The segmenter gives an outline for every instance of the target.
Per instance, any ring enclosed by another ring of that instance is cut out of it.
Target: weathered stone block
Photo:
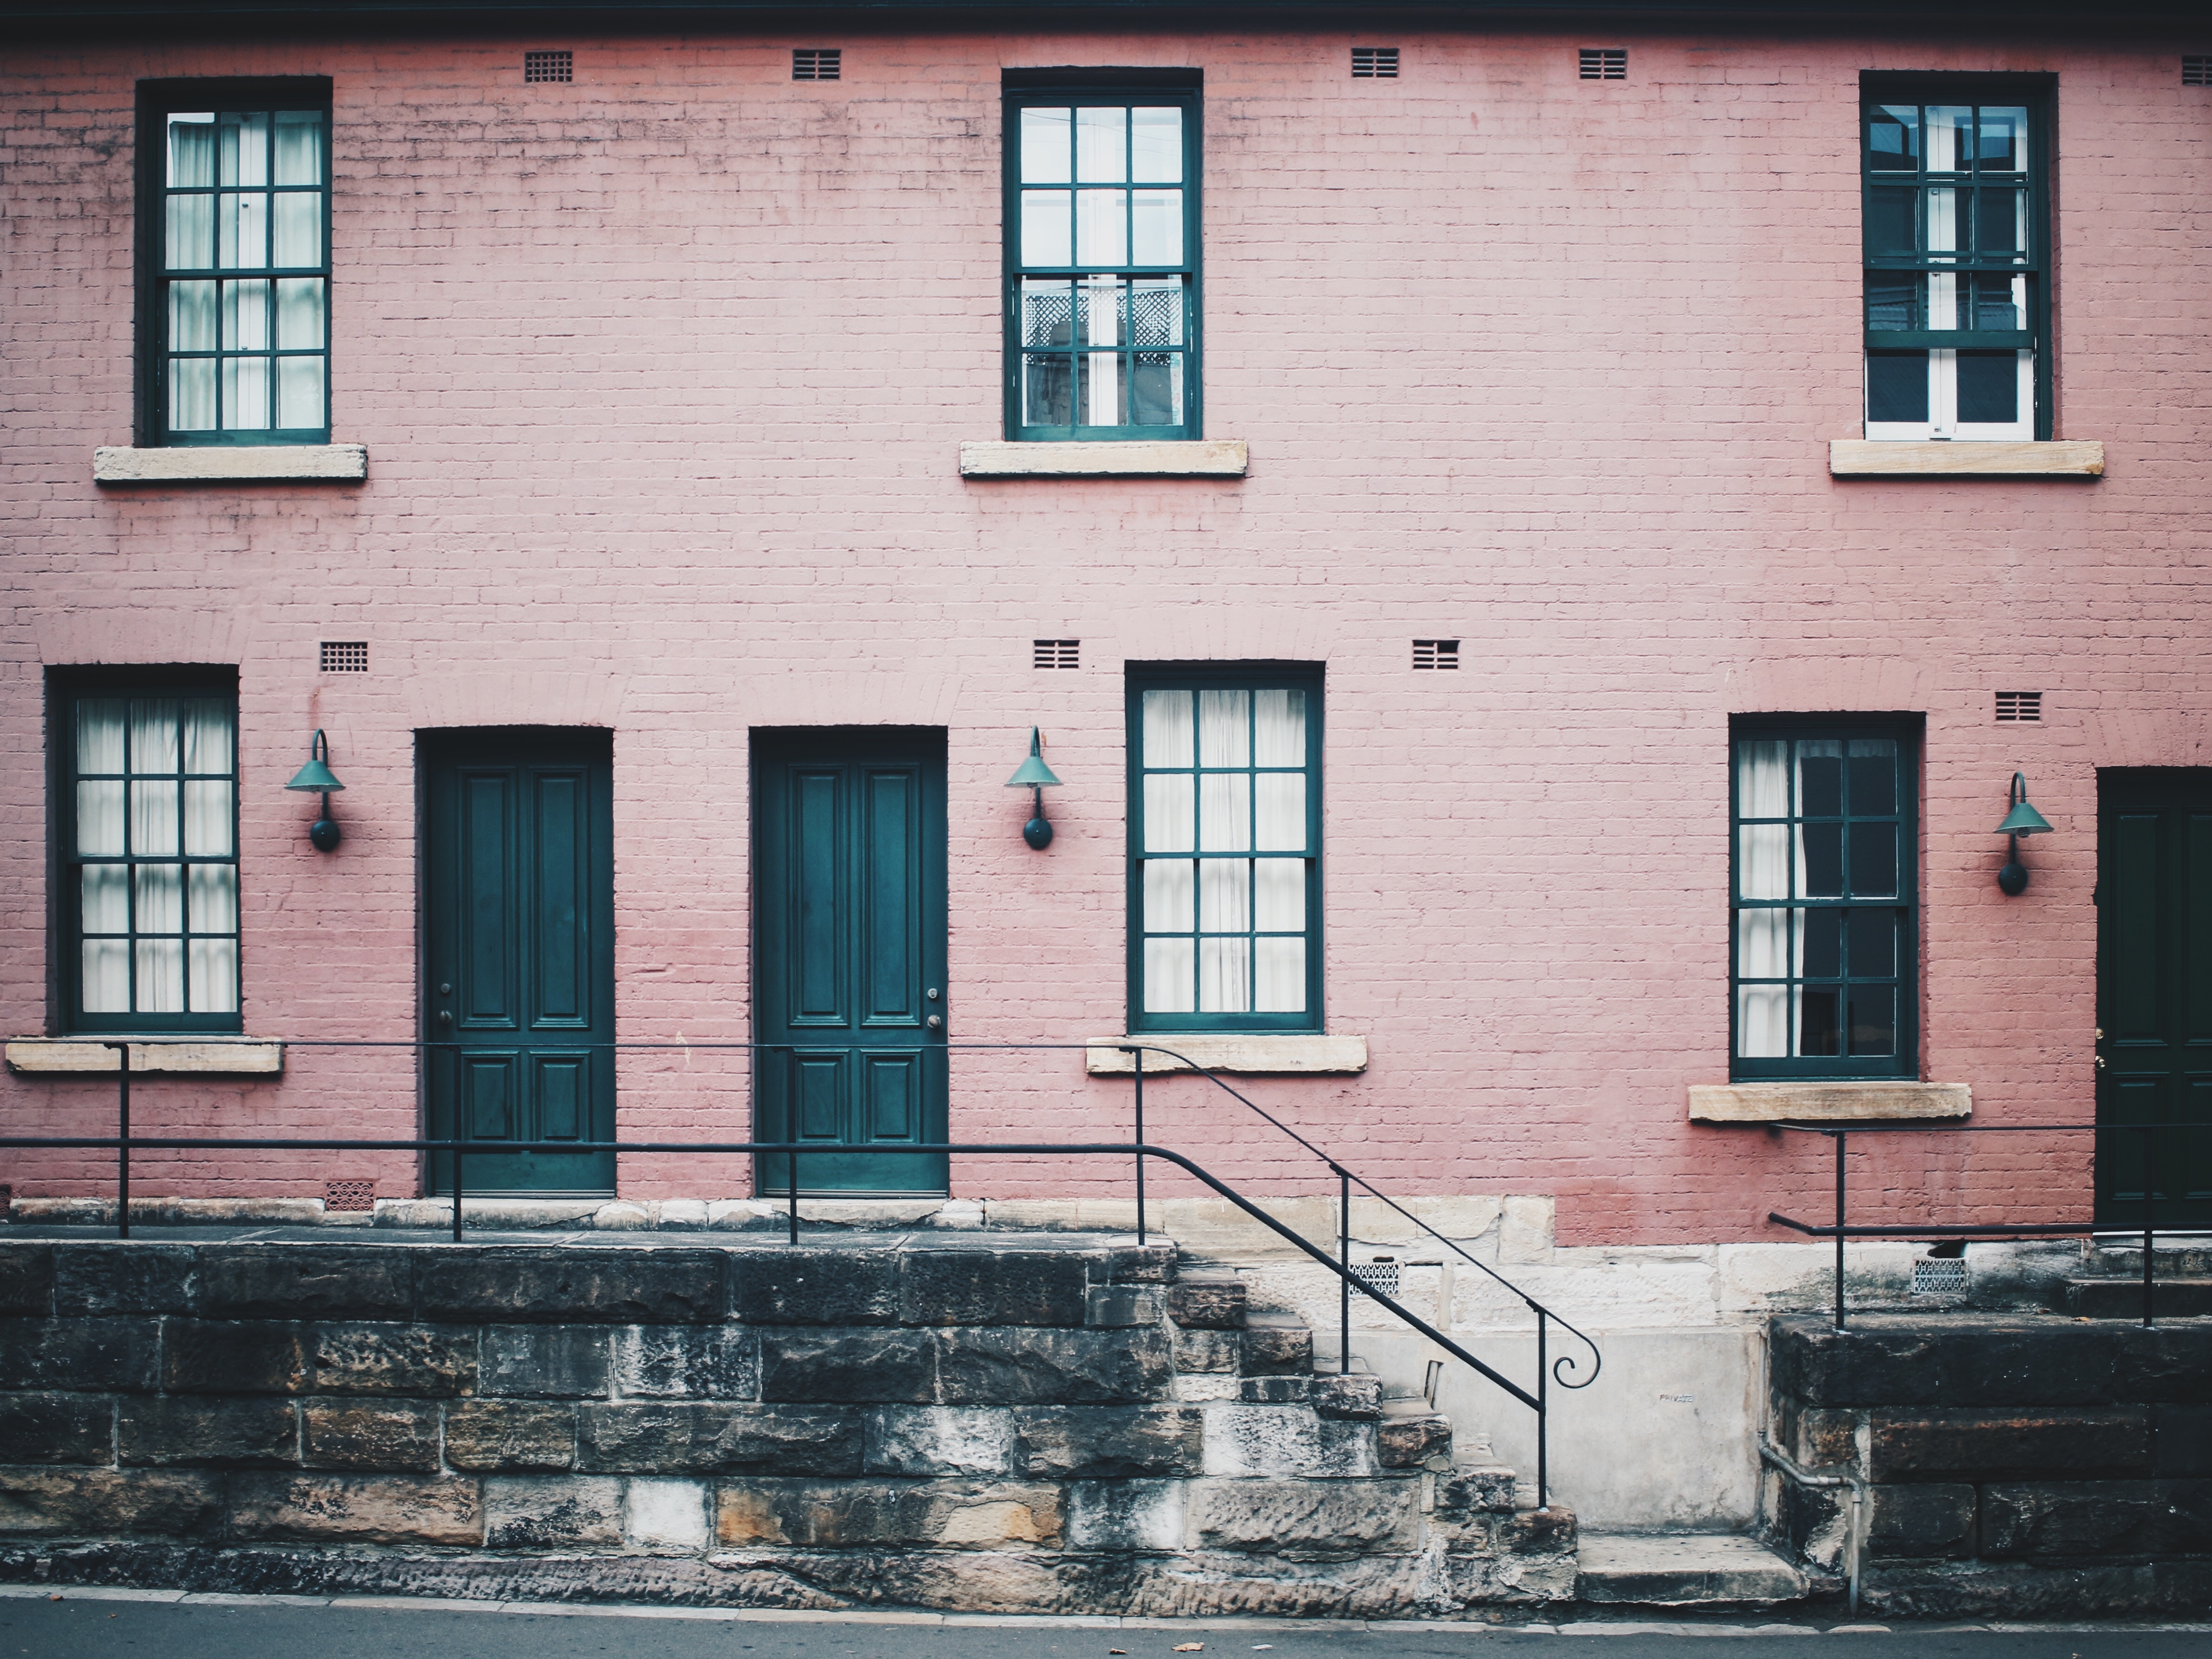
[[[228,1524],[239,1540],[342,1540],[406,1545],[476,1546],[483,1542],[484,1520],[476,1478],[319,1474],[234,1474]]]
[[[2154,1409],[2154,1474],[2162,1478],[2212,1477],[2212,1404],[2161,1404]]]
[[[161,1322],[162,1388],[173,1393],[256,1394],[294,1394],[305,1390],[307,1371],[303,1327],[291,1322],[209,1322],[169,1317]]]
[[[1420,1482],[1413,1478],[1383,1480],[1207,1480],[1192,1482],[1188,1497],[1188,1536],[1194,1548],[1261,1552],[1287,1556],[1405,1552],[1419,1547]]]
[[[1942,1397],[1939,1336],[1923,1322],[1899,1329],[1863,1317],[1844,1332],[1837,1332],[1829,1319],[1819,1314],[1778,1316],[1769,1322],[1770,1379],[1773,1390],[1811,1407],[1936,1405]]]
[[[1243,1358],[1242,1332],[1206,1328],[1188,1330],[1176,1327],[1173,1334],[1173,1358],[1178,1374],[1235,1374],[1240,1370]]]
[[[1241,1370],[1249,1376],[1310,1374],[1313,1368],[1313,1339],[1310,1328],[1294,1325],[1251,1325],[1243,1332]]]
[[[2207,1376],[2212,1376],[2212,1318],[2171,1320],[2148,1329],[2136,1325],[2122,1328],[2113,1370],[2112,1397],[2118,1401],[2168,1402],[2183,1405],[2204,1403]]]
[[[758,1399],[760,1385],[758,1333],[741,1325],[707,1326],[639,1326],[618,1328],[612,1333],[612,1373],[616,1394],[621,1397],[659,1398]]]
[[[1116,1244],[1107,1249],[1104,1261],[1097,1264],[1106,1282],[1115,1284],[1164,1285],[1175,1279],[1178,1268],[1178,1250],[1173,1243],[1152,1243],[1142,1245]]]
[[[480,1346],[477,1391],[485,1395],[562,1398],[605,1398],[609,1392],[611,1333],[603,1326],[491,1325],[483,1328]]]
[[[1514,1510],[1500,1518],[1496,1536],[1501,1552],[1524,1558],[1548,1556],[1572,1559],[1578,1545],[1578,1525],[1574,1511],[1555,1502],[1546,1509]]]
[[[862,1428],[857,1414],[829,1409],[699,1402],[580,1406],[578,1468],[592,1471],[662,1474],[769,1472],[798,1474],[857,1474],[862,1456]]]
[[[1516,1475],[1512,1469],[1498,1465],[1463,1464],[1437,1479],[1435,1487],[1435,1512],[1443,1521],[1462,1522],[1477,1514],[1510,1514],[1513,1512]]]
[[[303,1465],[310,1468],[428,1473],[439,1468],[439,1407],[428,1401],[337,1402],[313,1399],[302,1407]]]
[[[1908,1413],[1876,1410],[1870,1413],[1869,1474],[1876,1482],[2001,1479],[2075,1474],[2106,1475],[2148,1474],[2150,1463],[2150,1424],[2147,1409],[2112,1411],[1936,1410]]]
[[[1158,1324],[1163,1317],[1163,1296],[1158,1287],[1138,1285],[1093,1286],[1087,1291],[1085,1324],[1096,1328],[1127,1328]]]
[[[625,1542],[635,1548],[698,1552],[707,1547],[713,1534],[713,1492],[709,1481],[635,1478],[625,1481],[623,1525]]]
[[[1384,1468],[1419,1468],[1434,1457],[1449,1458],[1454,1443],[1450,1420],[1438,1413],[1383,1419],[1377,1426],[1377,1462]]]
[[[190,1312],[191,1304],[195,1253],[190,1246],[137,1243],[74,1242],[54,1254],[54,1310],[58,1317]]]
[[[1978,1555],[1990,1559],[2029,1559],[2063,1562],[2084,1557],[2212,1554],[2212,1480],[2052,1480],[1988,1484],[1982,1492]]]
[[[1107,1404],[1157,1399],[1165,1395],[1172,1381],[1171,1346],[1164,1327],[1120,1331],[963,1328],[938,1333],[937,1400],[943,1404]]]
[[[1764,1528],[1784,1555],[1830,1572],[1844,1571],[1852,1526],[1848,1493],[1843,1488],[1807,1486],[1770,1468],[1762,1474],[1763,1497],[1761,1509]]]
[[[2117,1351],[2109,1333],[2069,1321],[1991,1319],[1984,1315],[1971,1330],[1943,1329],[1936,1349],[1942,1404],[1948,1407],[2012,1407],[2034,1409],[2126,1402],[2131,1396],[2115,1394]]]
[[[1187,1524],[1186,1498],[1193,1482],[1172,1480],[1075,1480],[1066,1489],[1066,1543],[1070,1549],[1089,1551],[1180,1552],[1183,1548]]]
[[[53,1312],[56,1272],[53,1249],[49,1244],[0,1244],[0,1316],[45,1316]]]
[[[1088,1266],[1080,1255],[1038,1249],[969,1248],[902,1251],[899,1314],[902,1323],[915,1326],[989,1326],[1066,1327],[1085,1325],[1090,1283]]]
[[[1871,1557],[1891,1559],[1927,1559],[1973,1555],[1977,1494],[1972,1486],[1933,1483],[1922,1485],[1876,1485],[1869,1488],[1866,1549]]]
[[[623,1544],[623,1482],[613,1476],[568,1476],[540,1478],[490,1478],[483,1482],[485,1545],[491,1548],[545,1550],[585,1547],[613,1548]]]
[[[1023,1407],[1013,1411],[1015,1470],[1034,1478],[1057,1479],[1196,1474],[1204,1466],[1204,1416],[1196,1406],[1170,1406]]]
[[[1381,1378],[1365,1375],[1335,1375],[1328,1376],[1265,1376],[1243,1378],[1239,1386],[1238,1399],[1247,1404],[1309,1404],[1322,1417],[1343,1420],[1374,1420],[1381,1417]]]
[[[714,1322],[723,1318],[726,1304],[724,1254],[716,1250],[648,1248],[539,1249],[466,1247],[417,1252],[416,1291],[418,1312],[425,1319],[518,1322],[538,1321],[625,1323]]]
[[[1003,1475],[1012,1472],[1014,1431],[1011,1413],[1005,1408],[901,1406],[880,1406],[864,1412],[864,1468],[868,1474],[913,1477],[957,1475]]]
[[[156,1325],[152,1319],[100,1318],[97,1319],[11,1319],[0,1322],[0,1389],[40,1389],[150,1392],[156,1385]]]
[[[1205,1420],[1203,1467],[1208,1476],[1362,1478],[1376,1474],[1374,1430],[1364,1423],[1322,1420],[1309,1407],[1224,1404],[1200,1407]]]
[[[455,1469],[482,1471],[566,1470],[574,1466],[576,1449],[575,1408],[570,1405],[524,1401],[476,1401],[456,1402],[447,1408],[444,1430],[445,1460]]]
[[[1233,1275],[1181,1275],[1167,1288],[1168,1315],[1179,1327],[1222,1330],[1239,1330],[1245,1325],[1249,1300],[1248,1286],[1242,1279]]]
[[[310,1327],[307,1339],[315,1390],[321,1393],[448,1397],[473,1393],[477,1377],[477,1335],[473,1328],[418,1324],[347,1322]]]
[[[938,1398],[936,1333],[909,1329],[858,1328],[769,1330],[761,1333],[761,1398],[799,1402],[934,1403]]]
[[[389,1247],[343,1245],[324,1247],[287,1243],[280,1244],[205,1245],[199,1248],[196,1304],[203,1318],[291,1318],[329,1314],[354,1320],[406,1320],[413,1315],[413,1264],[407,1252]]]
[[[299,1428],[293,1401],[280,1398],[228,1399],[200,1397],[155,1396],[125,1400],[119,1413],[118,1439],[121,1462],[127,1466],[201,1465],[222,1468],[295,1468],[299,1461]]]
[[[95,1395],[18,1393],[0,1395],[0,1464],[106,1464],[112,1461],[115,1408],[112,1398]]]
[[[1791,1413],[1781,1443],[1798,1464],[1810,1469],[1854,1463],[1857,1458],[1856,1433],[1860,1413],[1853,1410],[1815,1407]]]
[[[872,1326],[896,1323],[900,1308],[897,1253],[892,1250],[800,1248],[741,1252],[732,1256],[734,1316],[745,1322],[762,1325]]]
[[[725,1546],[790,1545],[828,1549],[875,1546],[994,1548],[1059,1545],[1062,1524],[1058,1486],[1006,1482],[854,1481],[831,1483],[779,1480],[721,1482],[718,1489],[717,1540]]]
[[[222,1519],[220,1476],[198,1472],[0,1468],[0,1533],[90,1536],[136,1534],[196,1536],[212,1533]]]

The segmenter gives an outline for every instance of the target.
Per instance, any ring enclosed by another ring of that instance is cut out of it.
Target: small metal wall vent
[[[1074,669],[1079,667],[1079,639],[1037,639],[1033,641],[1033,667],[1039,669]]]
[[[2039,691],[1997,691],[1995,699],[1995,720],[1999,722],[2033,723],[2041,721],[2043,694]]]
[[[1399,78],[1400,47],[1355,46],[1351,49],[1352,78]]]
[[[1585,80],[1626,80],[1627,52],[1626,48],[1583,48],[1578,52],[1579,78]]]
[[[2182,83],[2186,86],[2212,87],[2212,55],[2186,55],[2182,59]]]
[[[1395,1299],[1400,1294],[1400,1264],[1395,1258],[1378,1257],[1368,1262],[1351,1264],[1352,1274],[1364,1286]]]
[[[1912,1294],[1927,1296],[1965,1294],[1968,1288],[1967,1264],[1963,1258],[1923,1258],[1913,1263]]]
[[[524,60],[524,79],[526,83],[550,82],[571,82],[574,79],[573,52],[568,50],[526,51]]]
[[[793,49],[792,78],[795,81],[836,81],[842,79],[842,49],[835,48]]]
[[[371,1180],[326,1180],[325,1183],[325,1207],[326,1212],[372,1212],[374,1207],[374,1182]]]
[[[1456,670],[1459,666],[1460,641],[1456,640],[1417,639],[1413,641],[1413,668],[1416,670]]]
[[[326,641],[319,642],[319,671],[325,672],[367,672],[368,669],[368,647],[366,641]]]

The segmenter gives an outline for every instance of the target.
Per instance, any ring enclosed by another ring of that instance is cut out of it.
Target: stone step
[[[2159,1245],[2154,1251],[2154,1268],[2158,1279],[2212,1279],[2212,1243],[2199,1245]],[[2083,1277],[2100,1279],[2131,1279],[2139,1281],[2142,1271],[2142,1252],[2139,1243],[2134,1247],[2106,1245],[2090,1250],[2083,1260]]]
[[[2132,1279],[2105,1278],[2069,1279],[2065,1290],[2064,1310],[2075,1316],[2099,1319],[2141,1319],[2143,1309],[2142,1286],[2139,1277]],[[2155,1316],[2179,1317],[2212,1316],[2212,1278],[2167,1278],[2160,1273],[2154,1285],[2153,1310]]]
[[[1607,1605],[1664,1607],[1732,1605],[1768,1606],[1805,1599],[1810,1588],[1804,1574],[1755,1539],[1734,1534],[1584,1534],[1579,1542],[1577,1597],[1583,1601]]]

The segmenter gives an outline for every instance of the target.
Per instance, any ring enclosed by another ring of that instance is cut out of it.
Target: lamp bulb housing
[[[1024,824],[1022,833],[1024,840],[1031,849],[1044,850],[1054,841],[1054,826],[1042,816],[1033,817]]]
[[[309,829],[308,838],[314,848],[320,852],[328,853],[337,848],[342,841],[342,831],[338,823],[327,816],[315,821]]]
[[[2008,896],[2017,896],[2026,890],[2029,884],[2030,873],[2027,867],[2015,860],[2005,864],[1998,872],[1997,881],[2002,891]]]

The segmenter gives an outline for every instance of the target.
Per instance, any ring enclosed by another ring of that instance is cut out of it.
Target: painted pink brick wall
[[[625,1041],[747,1036],[746,738],[756,725],[899,722],[950,728],[952,1025],[957,1039],[1076,1041],[1121,1030],[1122,1000],[1123,660],[1264,657],[1326,661],[1328,1024],[1371,1040],[1363,1078],[1253,1082],[1255,1095],[1394,1191],[1555,1192],[1567,1243],[1774,1238],[1765,1212],[1819,1202],[1820,1148],[1685,1122],[1685,1086],[1727,1076],[1727,728],[1732,712],[1924,711],[1924,1076],[1972,1083],[1984,1121],[2090,1116],[2096,767],[2208,763],[2202,468],[2212,394],[2202,182],[2212,155],[2212,92],[2180,87],[2173,43],[1970,46],[1859,40],[1637,39],[1626,83],[1579,83],[1571,36],[1403,37],[1403,79],[1351,82],[1345,35],[846,39],[843,82],[792,84],[787,40],[577,40],[574,85],[522,85],[520,41],[53,48],[0,64],[9,596],[0,710],[0,1007],[11,1033],[46,1028],[43,669],[86,661],[240,665],[248,1032],[404,1040],[415,1030],[415,731],[477,723],[598,724],[616,731],[618,1025]],[[1207,431],[1252,444],[1247,481],[963,483],[957,441],[999,435],[1000,69],[1068,63],[1204,69]],[[336,82],[334,436],[370,447],[366,486],[97,490],[88,452],[131,435],[132,84],[143,76],[306,74]],[[2111,470],[2098,483],[1835,482],[1825,441],[1858,430],[1857,76],[1877,67],[2058,71],[2059,435],[2106,440]],[[293,1049],[281,1084],[147,1085],[137,1106],[145,1132],[410,1133],[414,1064],[403,1052]],[[1916,1138],[1875,1150],[1863,1188],[1984,1216],[2008,1203],[2083,1212],[2086,1140],[1942,1148]],[[1085,1139],[1125,1132],[1127,1085],[1085,1080],[1073,1054],[957,1057],[955,1137]],[[625,1133],[735,1135],[748,1121],[742,1057],[700,1052],[624,1060]],[[1257,1192],[1318,1191],[1311,1168],[1200,1084],[1152,1090],[1154,1134]],[[142,1192],[312,1194],[326,1174],[414,1190],[404,1158],[146,1156]],[[314,726],[331,730],[347,842],[323,858],[282,788]],[[2024,899],[1999,896],[1993,823],[2015,766],[2054,824]],[[0,1120],[15,1132],[102,1131],[111,1087],[8,1079]],[[956,1190],[994,1197],[1127,1191],[1125,1172],[1006,1161],[958,1165]],[[1059,840],[1038,856],[1016,836],[1027,802],[1000,787],[1033,721],[1048,732]],[[7,1154],[18,1193],[99,1191],[99,1159]],[[740,1191],[740,1176],[630,1158],[623,1189],[643,1195]],[[320,638],[368,639],[371,674],[318,676]],[[1462,639],[1458,675],[1408,673],[1414,635]],[[1994,690],[2045,690],[2045,725],[1994,726]],[[1081,672],[1033,672],[1034,636],[1081,637]]]

